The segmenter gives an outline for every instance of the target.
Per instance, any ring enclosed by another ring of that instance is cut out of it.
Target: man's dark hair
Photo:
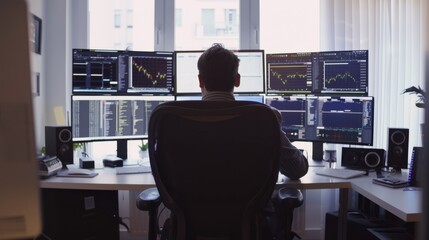
[[[234,79],[238,73],[239,61],[238,57],[231,51],[225,48],[220,44],[213,44],[213,46],[206,50],[200,57],[198,61],[198,68],[200,76],[204,79],[205,86],[206,90],[211,91],[232,91],[234,87]]]

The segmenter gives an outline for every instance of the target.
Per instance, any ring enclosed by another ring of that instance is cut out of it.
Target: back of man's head
[[[236,77],[238,73],[239,59],[233,52],[229,50],[224,48],[221,44],[213,44],[213,46],[206,50],[200,57],[198,61],[198,68],[200,77],[204,80],[205,87],[207,91],[232,91],[234,87],[234,82]]]

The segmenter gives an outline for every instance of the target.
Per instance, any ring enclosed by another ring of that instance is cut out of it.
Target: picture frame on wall
[[[33,97],[37,97],[40,96],[40,72],[32,72],[32,93]]]
[[[38,53],[36,54],[41,54],[41,39],[42,23],[42,19],[37,16],[33,14],[33,20],[30,25],[30,43],[32,44],[33,52]]]

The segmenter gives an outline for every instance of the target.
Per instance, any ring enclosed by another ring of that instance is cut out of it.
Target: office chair
[[[152,171],[157,187],[143,191],[137,199],[137,208],[150,212],[150,224],[149,239],[155,239],[159,229],[155,217],[161,198],[163,203],[171,212],[171,216],[163,226],[161,238],[178,240],[231,239],[261,239],[261,225],[263,210],[272,195],[278,177],[280,140],[279,124],[273,111],[266,105],[253,102],[241,101],[222,102],[202,101],[181,101],[161,104],[152,113],[149,125],[149,154]],[[301,205],[303,200],[300,190],[290,192],[279,191],[277,197],[280,202],[292,206],[283,208],[287,211]],[[160,197],[153,197],[158,190]],[[287,232],[284,239],[289,239]]]

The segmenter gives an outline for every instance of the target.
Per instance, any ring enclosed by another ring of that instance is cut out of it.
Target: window
[[[269,1],[260,1],[260,45],[261,49],[265,49],[266,53],[302,52],[319,51],[320,39],[319,33],[320,17],[320,0],[305,0],[295,1],[271,0]]]
[[[175,23],[176,27],[180,28],[181,27],[183,26],[182,21],[183,16],[182,15],[182,9],[175,9]]]
[[[122,50],[127,48],[138,51],[153,51],[157,45],[157,50],[199,50],[208,48],[215,42],[223,43],[227,48],[234,49],[263,49],[267,52],[304,51],[319,51],[319,0],[308,0],[294,1],[272,0],[268,1],[254,0],[175,0],[173,5],[169,0],[103,0],[88,0],[89,22],[89,41],[88,48]]]
[[[89,22],[89,38],[88,48],[93,49],[103,49],[122,50],[126,49],[140,51],[154,51],[154,36],[155,0],[88,0]],[[93,158],[99,159],[108,154],[116,154],[116,142],[94,142],[88,145],[88,150]],[[141,141],[137,140],[135,141],[128,141],[128,150],[129,158],[138,159],[138,145]],[[121,20],[124,25],[121,29]]]
[[[133,10],[129,9],[128,8],[126,17],[127,19],[127,28],[133,28]]]
[[[214,9],[202,9],[201,14],[201,22],[202,32],[203,30],[202,36],[215,36],[216,32],[215,30],[214,17]]]
[[[88,48],[97,49],[102,49],[125,50],[127,47],[133,50],[150,51],[154,51],[154,38],[155,0],[130,0],[126,1],[118,0],[88,0],[89,22],[89,41]]]
[[[233,35],[238,34],[238,25],[237,10],[235,9],[225,9],[225,23],[226,21],[225,35]]]
[[[121,11],[119,10],[115,10],[114,15],[114,27],[116,28],[120,28],[121,26]]]
[[[206,49],[216,42],[223,43],[227,48],[234,49],[239,49],[239,24],[240,0],[227,0],[223,1],[213,0],[175,0],[175,35],[174,50],[197,50]]]

